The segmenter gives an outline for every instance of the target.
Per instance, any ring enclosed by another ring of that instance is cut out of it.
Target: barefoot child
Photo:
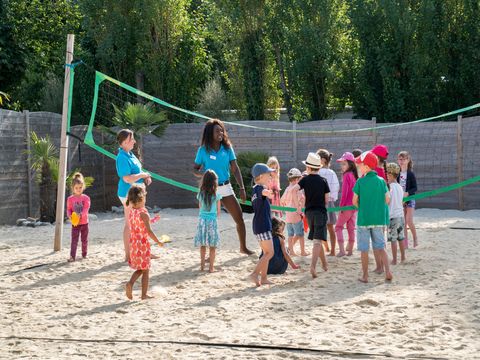
[[[148,237],[152,238],[158,245],[163,246],[151,229],[150,225],[151,219],[145,206],[146,200],[146,192],[143,185],[133,184],[130,188],[127,195],[126,205],[131,207],[128,220],[130,229],[130,257],[129,264],[131,268],[135,270],[126,286],[126,295],[128,299],[132,300],[132,294],[133,286],[138,278],[142,276],[142,283],[141,300],[152,298],[152,296],[147,295],[149,279],[149,272],[151,255]]]
[[[378,144],[373,147],[371,151],[374,155],[375,154],[378,160],[378,164],[374,170],[378,176],[384,179],[386,183],[388,189],[388,182],[386,172],[386,160],[389,154],[388,147],[382,144]],[[379,274],[383,273],[384,269],[383,265],[381,261],[378,257],[378,253],[374,253],[374,255],[376,266],[375,272]]]
[[[395,163],[389,163],[387,166],[387,176],[390,187],[390,196],[391,198],[389,206],[389,213],[390,221],[388,229],[388,235],[387,240],[391,243],[392,257],[392,265],[397,265],[397,242],[400,249],[401,257],[401,263],[405,263],[404,234],[404,222],[403,199],[404,193],[402,187],[398,184],[397,179],[400,172],[400,167]]]
[[[199,220],[194,241],[196,247],[200,246],[200,258],[201,256],[200,270],[204,272],[205,266],[206,247],[209,246],[209,272],[214,273],[214,264],[216,252],[216,248],[219,243],[219,236],[217,224],[217,219],[219,212],[221,195],[217,193],[218,182],[218,178],[216,174],[213,170],[206,170],[202,177],[200,188],[197,198],[199,202]]]
[[[334,171],[330,169],[330,165],[333,154],[331,154],[328,150],[324,149],[318,149],[317,154],[321,157],[322,166],[318,174],[326,179],[330,190],[328,202],[326,205],[328,218],[327,223],[327,229],[329,234],[330,240],[330,251],[329,256],[335,256],[336,239],[336,235],[334,227],[337,221],[337,216],[336,212],[328,211],[329,208],[334,208],[338,199],[338,194],[340,187],[337,175]],[[328,246],[327,249],[328,252]]]
[[[270,168],[276,170],[272,174],[272,178],[268,187],[268,189],[272,191],[273,195],[271,202],[272,205],[276,206],[280,206],[280,189],[281,191],[280,182],[280,165],[278,160],[274,155],[268,158],[266,165]],[[283,215],[282,211],[276,210],[272,210],[273,214],[277,216],[282,217]]]
[[[352,254],[355,241],[356,210],[342,210],[339,214],[335,228],[336,233],[339,246],[339,252],[336,257],[342,257],[346,255],[351,256]],[[348,206],[352,206],[353,192],[353,188],[358,178],[358,175],[355,163],[355,159],[352,153],[347,152],[342,155],[342,157],[336,161],[341,164],[341,169],[343,174],[341,192],[340,207]],[[346,224],[348,235],[347,253],[345,253],[343,229]]]
[[[270,260],[268,264],[268,274],[283,274],[287,269],[289,264],[293,269],[299,269],[299,266],[295,264],[289,255],[286,249],[285,244],[284,230],[285,228],[285,222],[281,219],[277,217],[272,217],[272,238],[274,250],[274,255]],[[260,256],[260,259],[263,255],[263,252]]]
[[[296,212],[286,211],[286,218],[288,238],[288,248],[291,256],[296,256],[294,251],[295,243],[300,242],[301,256],[306,256],[309,254],[305,252],[304,237],[304,229],[302,209],[304,205],[304,199],[303,192],[294,187],[302,177],[301,171],[296,168],[291,168],[287,174],[289,185],[286,189],[281,198],[281,206],[296,208]]]
[[[397,180],[404,190],[404,197],[407,197],[416,193],[417,189],[417,184],[415,175],[412,170],[413,166],[413,162],[410,155],[407,151],[402,151],[398,154],[397,161],[400,166],[401,170]],[[404,205],[405,222],[407,226],[405,228],[405,234],[404,247],[408,249],[408,228],[412,233],[414,248],[418,245],[416,230],[413,220],[414,213],[416,204],[415,200],[409,200]]]
[[[87,258],[88,236],[89,229],[88,224],[88,214],[91,202],[89,196],[83,194],[85,187],[85,181],[83,175],[78,172],[73,175],[73,178],[71,184],[71,189],[72,195],[67,198],[67,217],[72,221],[71,244],[70,257],[67,262],[71,262],[75,261],[79,236],[81,236],[82,248],[82,258]]]
[[[390,197],[388,189],[384,180],[378,176],[374,170],[377,166],[378,162],[377,158],[372,152],[368,151],[361,154],[356,160],[360,171],[365,175],[361,178],[357,180],[353,190],[354,192],[353,203],[358,209],[357,229],[358,233],[357,247],[361,254],[362,270],[363,274],[359,281],[366,283],[368,282],[368,256],[371,238],[373,251],[377,253],[385,269],[385,277],[387,281],[391,280],[393,276],[389,269],[388,256],[385,250],[385,241],[383,232],[383,228],[387,225],[388,217],[388,208],[386,205],[390,202]]]
[[[309,153],[306,160],[302,162],[306,165],[308,175],[300,180],[296,186],[300,189],[303,189],[305,193],[305,215],[307,219],[309,228],[308,238],[313,241],[312,255],[310,271],[313,278],[317,278],[316,266],[319,256],[324,271],[328,270],[327,262],[322,243],[327,241],[327,215],[326,204],[328,201],[330,191],[327,180],[318,174],[321,164],[321,158],[315,153]]]
[[[268,264],[274,253],[272,238],[272,225],[270,203],[269,199],[273,199],[273,192],[267,188],[272,178],[272,174],[276,170],[269,168],[266,164],[260,163],[256,163],[252,169],[252,174],[255,184],[253,188],[252,200],[251,200],[254,213],[252,224],[253,228],[253,232],[257,239],[264,255],[259,260],[253,272],[249,278],[258,286],[271,283],[267,278]]]

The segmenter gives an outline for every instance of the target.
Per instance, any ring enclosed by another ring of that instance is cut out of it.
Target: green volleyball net
[[[390,161],[395,161],[397,152],[401,150],[417,149],[413,155],[418,166],[415,170],[419,184],[429,184],[420,188],[420,192],[406,199],[420,200],[429,197],[440,196],[445,193],[473,185],[477,186],[480,179],[477,163],[469,158],[470,149],[478,145],[480,119],[475,118],[480,114],[480,103],[433,117],[402,123],[372,125],[368,120],[353,120],[340,122],[333,120],[308,122],[297,124],[261,121],[248,122],[224,121],[232,138],[237,142],[237,137],[246,136],[256,140],[251,142],[246,141],[242,149],[262,150],[269,151],[268,142],[273,138],[282,144],[295,141],[297,159],[290,159],[284,150],[279,151],[281,164],[287,164],[282,168],[286,172],[288,166],[298,166],[299,159],[310,151],[314,151],[320,147],[330,149],[338,158],[344,152],[358,148],[368,150],[376,143],[387,144],[393,157]],[[97,71],[95,75],[95,85],[91,116],[84,142],[93,149],[112,159],[116,159],[113,134],[121,127],[140,127],[145,130],[143,135],[157,135],[164,131],[168,123],[201,123],[211,119],[208,116],[178,107]],[[198,192],[198,188],[176,178],[174,173],[157,168],[153,171],[147,168],[153,179],[190,192]],[[461,135],[454,131],[460,114],[465,119]],[[161,154],[166,161],[178,161],[179,154]],[[462,150],[451,138],[462,136],[463,141]],[[297,209],[273,206],[274,210],[293,211]],[[328,209],[334,211],[353,209],[353,207],[336,208]],[[191,167],[193,155],[190,164],[180,164]],[[235,144],[237,153],[240,149]],[[245,205],[252,205],[247,200]],[[278,155],[273,151],[270,155]]]

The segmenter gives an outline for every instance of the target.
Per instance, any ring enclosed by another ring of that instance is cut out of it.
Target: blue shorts
[[[370,247],[370,238],[372,242],[372,246],[373,250],[379,250],[385,248],[385,241],[383,228],[382,226],[374,227],[369,227],[357,226],[357,250],[362,252],[363,251],[369,251]]]
[[[287,223],[287,229],[288,237],[299,236],[304,236],[304,225],[302,220],[298,221],[300,222],[294,223]]]
[[[414,210],[416,206],[416,202],[415,200],[412,200],[408,201],[405,203],[406,207],[410,208],[414,208]]]

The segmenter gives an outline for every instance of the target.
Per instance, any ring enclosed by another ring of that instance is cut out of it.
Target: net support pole
[[[463,147],[463,118],[460,114],[457,118],[457,179],[458,183],[463,182],[464,178],[463,174],[464,170]],[[460,210],[465,210],[463,187],[458,188],[458,205]]]
[[[375,129],[377,124],[377,120],[376,117],[372,117],[371,124],[372,122],[371,128],[372,126],[372,137],[373,143],[372,147],[376,145],[377,143],[378,136],[377,134],[377,130]]]
[[[297,151],[297,140],[296,125],[296,120],[293,120],[292,123],[293,136],[292,137],[292,153],[294,162],[294,166],[297,166],[297,160],[298,156]]]
[[[69,108],[70,94],[70,84],[72,71],[70,66],[73,60],[74,38],[74,34],[68,34],[67,39],[65,75],[63,103],[61,130],[60,153],[59,166],[56,205],[55,235],[54,240],[54,251],[60,251],[62,243],[65,205],[65,198],[66,176],[68,152],[67,121]]]

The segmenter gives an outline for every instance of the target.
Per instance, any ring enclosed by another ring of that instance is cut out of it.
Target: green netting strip
[[[426,122],[462,113],[473,109],[480,108],[480,103],[478,103],[473,105],[435,116],[408,122],[391,124],[365,128],[355,129],[331,130],[318,130],[286,129],[277,129],[244,124],[240,122],[235,122],[223,121],[224,123],[229,125],[268,131],[294,133],[326,134],[341,133],[363,132],[366,131],[376,131],[382,129],[402,126]],[[97,71],[96,74],[96,79],[107,80],[133,93],[144,97],[152,101],[161,105],[180,112],[210,121],[211,118],[197,112],[187,110],[173,105],[146,93]]]
[[[67,120],[67,132],[71,131],[70,130],[71,124],[71,111],[73,99],[73,93],[74,77],[75,73],[74,68],[73,66],[70,66],[70,77],[69,92],[68,101]]]
[[[98,77],[102,80],[100,81],[107,80],[135,94],[144,97],[149,100],[156,103],[169,108],[180,112],[207,120],[210,120],[211,118],[196,112],[187,110],[173,105],[155,97],[135,88],[131,86],[121,82],[102,73],[97,71],[95,76]]]
[[[85,138],[84,143],[106,156],[114,160],[116,159],[116,155],[104,149],[96,144],[93,137],[93,127],[98,101],[99,86],[102,81],[107,80],[112,82],[134,93],[145,97],[160,104],[185,113],[207,119],[209,118],[197,113],[179,108],[154,97],[144,93],[132,87],[107,76],[97,71],[96,73],[94,97],[92,107],[92,111],[89,124]],[[480,181],[480,174],[467,180],[434,190],[417,194],[403,199],[406,201],[415,199],[416,200],[434,196],[447,192],[455,190],[460,188]],[[147,170],[143,170],[150,174],[155,179],[176,187],[193,192],[199,192],[198,188],[187,184],[182,183]],[[480,103],[469,107],[435,117],[415,121],[418,122],[432,120],[440,117],[450,115],[478,107]],[[352,210],[357,209],[353,206],[337,207],[326,209],[330,212],[334,212],[346,210]],[[272,210],[278,210],[290,212],[296,212],[296,208],[276,206],[272,206]],[[69,106],[71,106],[71,102],[73,87],[73,68],[69,98]],[[251,201],[240,201],[242,204],[251,205]],[[394,126],[402,125],[401,123]],[[369,128],[371,130],[376,128]]]

